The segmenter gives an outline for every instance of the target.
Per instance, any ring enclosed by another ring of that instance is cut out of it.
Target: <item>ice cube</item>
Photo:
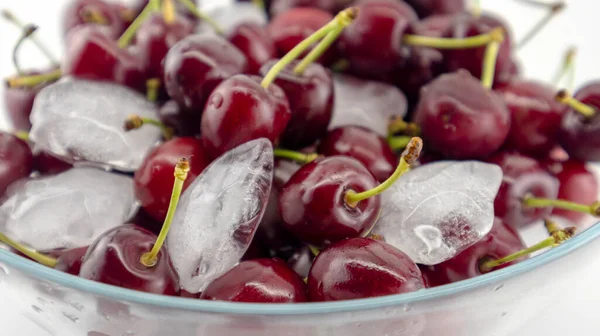
[[[250,2],[236,2],[226,5],[220,6],[207,10],[207,15],[215,21],[224,31],[225,35],[229,35],[237,26],[243,23],[253,23],[264,26],[268,23],[266,12]],[[198,26],[198,32],[202,33],[214,31],[209,25],[202,21]]]
[[[188,292],[195,293],[202,291],[210,282],[236,265],[250,244],[267,205],[272,183],[274,162],[271,143],[266,139],[258,139],[242,145],[224,154],[203,171],[189,187],[182,196],[167,238],[169,252],[175,269],[179,275],[181,287]]]
[[[99,235],[116,226],[124,224],[132,215],[137,208],[133,187],[133,180],[128,176],[114,174],[94,168],[74,168],[55,176],[27,180],[11,190],[6,201],[0,207],[0,230],[7,235],[38,250],[49,250],[59,248],[73,248],[88,245]]]
[[[144,96],[130,89],[116,84],[66,78],[43,89],[36,97],[31,116],[32,127],[30,136],[37,148],[48,152],[71,163],[85,162],[113,168],[128,172],[137,170],[146,154],[157,142],[161,137],[161,131],[156,127],[143,127],[138,130],[127,132],[123,130],[124,121],[128,115],[133,114],[156,119],[158,118],[156,107],[146,100]]]
[[[330,130],[338,127],[349,126],[363,126],[376,132],[382,136],[387,137],[389,120],[393,116],[399,116],[404,117],[407,111],[408,104],[405,95],[398,89],[391,85],[380,82],[360,79],[352,76],[341,74],[335,74],[334,81],[335,99],[333,116],[329,126]]]
[[[479,240],[490,231],[494,222],[494,200],[502,181],[503,173],[499,166],[475,161],[442,161],[422,166],[406,173],[390,188],[382,194],[382,208],[381,215],[374,229],[374,233],[382,236],[386,242],[391,244],[403,251],[417,263],[428,265],[435,265],[451,258]]]

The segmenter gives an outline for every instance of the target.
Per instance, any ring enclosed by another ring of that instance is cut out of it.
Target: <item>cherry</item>
[[[14,135],[4,132],[0,132],[0,196],[5,194],[6,190],[12,183],[29,176],[33,169],[33,156],[28,144]]]
[[[585,162],[570,160],[562,163],[558,163],[559,170],[553,172],[560,183],[560,187],[558,193],[558,198],[582,204],[591,204],[597,200],[599,188],[598,181],[593,172],[587,168]],[[584,213],[555,208],[552,213],[559,216],[564,217],[574,222],[578,222],[582,220],[585,215]]]
[[[600,113],[597,111],[600,106],[600,82],[592,82],[580,89],[572,99],[565,90],[558,93],[557,99],[562,102],[571,106],[564,116],[561,125],[560,133],[558,138],[560,144],[566,151],[572,159],[584,161],[600,161]]]
[[[34,170],[38,172],[43,175],[52,175],[61,173],[66,171],[72,168],[72,165],[44,151],[40,151],[35,153],[33,157],[34,163]]]
[[[98,25],[113,39],[118,38],[120,34],[124,31],[126,27],[121,15],[117,6],[103,0],[74,0],[66,8],[63,15],[63,29],[65,36],[69,35],[76,28],[78,29],[85,26]]]
[[[280,14],[288,11],[293,8],[300,7],[304,7],[317,8],[324,11],[328,12],[332,14],[336,14],[339,8],[338,0],[272,0],[270,6],[270,12],[272,16],[276,16]]]
[[[333,79],[329,71],[318,63],[310,63],[302,73],[295,71],[301,63],[296,61],[291,63],[279,73],[274,83],[284,91],[289,102],[291,113],[291,118],[285,131],[281,137],[281,145],[287,148],[301,148],[312,144],[325,135],[333,114],[334,92]],[[265,64],[261,71],[264,77],[278,62],[274,60]]]
[[[466,0],[406,0],[407,3],[413,7],[420,17],[429,17],[433,15],[448,14],[458,14],[466,11]]]
[[[395,69],[403,58],[403,36],[410,26],[416,23],[418,19],[413,9],[405,3],[391,0],[373,0],[366,2],[361,2],[358,6],[360,14],[353,24],[346,29],[340,38],[339,46],[342,56],[349,61],[351,67],[354,72],[367,75],[386,73]]]
[[[352,238],[337,243],[320,252],[311,267],[308,279],[308,291],[311,301],[328,301],[357,299],[412,292],[425,288],[420,270],[414,262],[404,253],[392,246],[381,241],[368,238]]]
[[[539,162],[534,159],[518,153],[505,151],[497,154],[487,161],[496,164],[500,166],[504,174],[502,183],[494,204],[495,211],[495,215],[516,228],[532,223],[537,220],[544,218],[550,214],[551,209],[542,209],[530,208],[524,204],[524,200],[529,197],[555,199],[558,193],[559,185],[558,180],[548,173]]]
[[[486,236],[476,243],[451,259],[434,266],[422,267],[423,275],[428,279],[430,287],[439,286],[475,277],[482,274],[480,265],[484,259],[497,259],[517,252],[527,247],[514,228],[499,218],[495,218],[492,228]],[[514,264],[524,259],[519,259],[496,268],[497,270]]]
[[[89,246],[77,248],[62,251],[57,258],[57,262],[54,268],[55,269],[75,276],[79,275],[82,263]]]
[[[566,108],[556,101],[553,88],[541,83],[519,79],[515,78],[501,87],[497,91],[504,100],[511,113],[511,128],[507,140],[506,146],[517,150],[523,153],[537,157],[544,157],[557,145],[558,135],[562,118]]]
[[[229,36],[229,41],[241,51],[246,57],[248,62],[247,73],[258,75],[260,70],[261,66],[270,60],[277,57],[277,51],[273,41],[267,32],[265,28],[255,23],[243,23],[238,25]]]
[[[145,211],[143,207],[139,207],[136,213],[129,222],[134,223],[139,226],[157,235],[159,234],[162,229],[162,223],[153,217]]]
[[[145,72],[141,65],[140,60],[126,49],[119,48],[116,42],[101,32],[90,27],[86,27],[71,34],[62,68],[64,74],[80,78],[95,80],[108,81],[127,86],[139,91],[145,91]]]
[[[245,72],[247,67],[247,60],[241,51],[223,38],[209,34],[187,36],[170,49],[163,62],[164,84],[170,97],[176,101],[183,107],[194,112],[196,115],[200,115],[209,95],[218,84],[231,76]]]
[[[220,277],[211,282],[201,295],[201,299],[240,302],[271,303],[282,303],[307,302],[306,285],[300,276],[287,266],[283,260],[276,258],[273,259],[260,259],[243,261]]]
[[[171,197],[173,170],[173,166],[179,158],[184,157],[189,158],[191,169],[183,188],[187,188],[193,181],[210,163],[200,141],[194,138],[185,137],[181,138],[176,138],[165,143],[154,149],[144,160],[142,164],[134,176],[134,184],[136,196],[147,213],[157,220],[161,221],[165,220]]]
[[[148,78],[158,77],[162,77],[162,62],[170,48],[185,37],[194,33],[195,26],[193,22],[181,16],[177,17],[171,22],[167,21],[162,13],[156,13],[151,15],[144,22],[137,32],[135,45],[144,69]]]
[[[137,290],[151,293],[175,296],[179,295],[179,283],[177,275],[172,266],[166,248],[159,250],[155,264],[151,267],[146,266],[140,261],[143,255],[151,250],[157,238],[153,233],[133,224],[128,224],[111,229],[96,239],[89,248],[81,266],[81,270],[79,276],[83,278],[129,289]]]
[[[184,137],[194,136],[200,134],[200,120],[199,116],[190,111],[189,111],[182,107],[174,100],[169,100],[162,105],[158,111],[159,118],[162,123],[173,130],[176,135]]]
[[[31,113],[35,97],[44,88],[51,83],[46,81],[32,86],[9,86],[4,89],[4,99],[6,110],[14,128],[18,130],[28,131],[31,127],[31,123],[29,118]],[[21,75],[28,76],[37,76],[41,74],[41,72],[35,71],[27,71]]]
[[[418,23],[414,28],[416,32],[420,35],[442,38],[446,32],[452,27],[456,15],[450,14],[436,14],[428,17],[418,22]]]
[[[398,159],[385,139],[374,132],[365,128],[357,126],[349,126],[331,130],[322,140],[318,148],[318,152],[327,156],[344,155],[352,157],[360,161],[373,175],[379,181],[384,181],[391,176],[398,164]]]
[[[499,149],[506,139],[510,128],[510,114],[505,104],[496,94],[485,89],[475,78],[465,71],[459,71],[454,73],[442,75],[423,88],[421,99],[415,111],[414,120],[421,128],[423,137],[429,149],[440,153],[449,158],[460,159],[471,159],[484,158]]]

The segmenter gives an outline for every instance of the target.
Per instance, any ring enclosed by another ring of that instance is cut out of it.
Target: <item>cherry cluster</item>
[[[574,227],[584,223],[586,214],[599,216],[598,182],[586,163],[600,160],[600,82],[588,83],[572,96],[565,90],[521,77],[515,54],[516,45],[507,23],[490,14],[469,10],[463,0],[276,0],[256,2],[270,19],[267,25],[244,21],[233,27],[221,27],[191,1],[141,0],[129,8],[103,0],[73,0],[64,14],[65,56],[59,63],[40,45],[53,64],[43,71],[21,69],[15,56],[16,75],[6,80],[5,107],[17,131],[0,133],[0,193],[4,194],[11,184],[31,176],[48,176],[69,170],[73,166],[46,151],[33,151],[27,140],[32,106],[37,94],[64,76],[115,83],[143,93],[159,107],[160,121],[133,116],[122,122],[130,133],[141,127],[161,127],[165,140],[152,150],[133,176],[140,210],[129,222],[96,238],[90,247],[38,252],[1,233],[0,240],[22,255],[66,273],[125,288],[160,294],[214,300],[281,303],[356,299],[410,292],[467,279],[519,262],[532,252],[557,245],[574,235]],[[275,146],[274,178],[266,209],[249,249],[237,265],[207,285],[200,294],[182,291],[164,242],[180,195],[217,158],[240,145],[263,137]],[[386,237],[372,234],[382,207],[380,195],[412,168],[443,160],[476,160],[499,165],[505,175],[494,205],[496,219],[491,231],[479,242],[439,265],[422,266],[386,241]],[[389,136],[349,120],[349,126],[330,128],[331,118],[351,118],[346,110],[335,110],[336,82],[351,77],[357,88],[377,80],[408,99],[408,115],[402,108],[390,119],[375,107],[367,116],[389,125]],[[545,219],[550,237],[537,245],[527,249],[517,230]],[[22,27],[23,35],[14,49],[15,55],[24,40],[34,39],[35,26],[23,24],[5,10],[4,17]],[[553,215],[568,219],[573,226],[562,228],[548,218]],[[215,31],[198,33],[199,23],[207,23]]]

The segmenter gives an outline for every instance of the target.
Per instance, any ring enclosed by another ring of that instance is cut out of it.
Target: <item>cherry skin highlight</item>
[[[179,280],[172,266],[165,246],[162,247],[158,255],[156,264],[152,267],[148,267],[139,262],[142,255],[152,249],[157,237],[152,233],[138,226],[130,224],[117,227],[101,235],[89,248],[82,263],[79,276],[86,279],[120,287],[156,294],[175,296],[179,295]]]
[[[316,258],[311,268],[308,279],[308,291],[311,301],[331,301],[367,298],[412,292],[425,288],[421,273],[417,266],[409,257],[399,250],[385,242],[367,238],[354,238],[341,241],[320,252]]]
[[[247,73],[250,74],[258,75],[262,66],[268,61],[277,57],[277,51],[274,43],[264,27],[254,23],[242,23],[235,28],[233,32],[229,36],[229,41],[241,51],[246,57],[248,62]]]
[[[372,189],[378,185],[374,177],[358,160],[343,156],[333,156],[322,159],[318,159],[305,165],[293,175],[283,188],[279,201],[281,215],[286,228],[297,237],[306,243],[316,246],[324,246],[348,238],[357,237],[367,233],[372,227],[379,213],[381,201],[379,196],[374,196],[360,202],[354,208],[347,204],[345,196],[348,191],[352,190],[358,193]]]
[[[0,196],[5,194],[8,187],[13,183],[29,176],[33,169],[33,156],[29,146],[26,142],[9,133],[4,132],[0,132]]]
[[[240,302],[269,303],[284,303],[307,302],[306,285],[300,276],[293,271],[283,260],[276,258],[272,259],[257,259],[242,262],[226,273],[209,284],[200,297],[201,299]]]

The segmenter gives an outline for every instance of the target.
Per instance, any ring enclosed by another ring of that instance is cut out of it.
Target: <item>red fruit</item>
[[[558,193],[558,199],[562,199],[581,204],[593,204],[598,198],[599,188],[598,181],[595,175],[591,170],[587,168],[585,162],[570,160],[559,164],[560,170],[554,173],[560,183],[560,187]],[[559,216],[564,217],[576,223],[580,221],[586,216],[584,213],[576,212],[560,209],[554,209],[552,213]]]
[[[4,101],[7,112],[14,129],[27,131],[31,129],[30,115],[31,113],[35,97],[42,89],[50,84],[50,82],[44,82],[32,87],[13,87],[7,86],[4,91]],[[24,76],[33,76],[42,74],[42,72],[34,71],[28,71],[23,73]],[[49,72],[56,69],[52,69],[47,71]]]
[[[43,175],[53,175],[61,173],[66,171],[72,168],[72,165],[64,161],[53,156],[47,152],[43,151],[34,154],[33,158],[34,162],[34,170],[38,172]]]
[[[63,30],[65,37],[76,28],[78,29],[87,26],[98,26],[106,32],[107,32],[111,39],[117,39],[126,28],[125,23],[122,19],[118,7],[108,2],[101,0],[74,0],[65,9],[63,16]],[[100,23],[93,22],[93,13],[100,16],[106,22]]]
[[[247,73],[258,75],[261,67],[268,61],[277,57],[277,51],[273,41],[267,32],[265,28],[255,23],[242,23],[236,27],[234,31],[229,36],[229,41],[234,45],[246,56],[248,62]]]
[[[260,138],[266,138],[275,143],[285,129],[291,116],[289,105],[284,92],[276,85],[272,84],[266,89],[260,85],[261,78],[256,76],[236,75],[224,81],[214,89],[208,99],[201,121],[201,131],[204,147],[211,158],[216,158],[227,151],[249,141]]]
[[[186,137],[171,140],[154,149],[146,158],[134,176],[134,184],[136,196],[147,213],[160,222],[164,221],[170,202],[173,186],[173,168],[177,163],[180,158],[188,158],[190,162],[190,170],[184,184],[183,190],[185,190],[204,169],[211,162],[207,157],[202,147],[201,143],[198,139]]]
[[[4,132],[0,132],[0,196],[4,195],[8,187],[13,183],[21,179],[28,177],[32,171],[33,167],[33,156],[28,144],[11,134]]]
[[[466,11],[466,5],[465,0],[406,0],[406,2],[414,8],[420,17],[428,17],[433,15],[448,14],[458,14]]]
[[[175,134],[182,137],[188,137],[195,136],[200,134],[200,115],[194,113],[183,108],[175,100],[169,100],[162,105],[158,111],[160,121],[167,126],[173,129]]]
[[[272,0],[270,7],[270,12],[272,16],[276,16],[280,14],[288,11],[293,8],[302,7],[317,8],[332,14],[336,14],[339,6],[338,5],[339,0]],[[345,2],[351,2],[350,0]]]
[[[55,269],[69,274],[77,276],[79,275],[83,259],[88,249],[88,245],[84,247],[77,248],[61,251],[57,259],[57,263]]]
[[[330,301],[366,298],[411,292],[419,290],[425,287],[420,270],[414,262],[404,253],[392,246],[381,241],[365,238],[355,238],[341,241],[320,252],[316,258],[311,268],[308,279],[308,291],[311,301]]]
[[[201,295],[201,299],[240,302],[269,303],[282,303],[307,302],[306,289],[306,285],[300,276],[287,266],[283,260],[275,258],[273,259],[260,259],[244,261],[208,285]]]
[[[175,296],[179,295],[179,280],[172,266],[165,246],[163,246],[158,254],[156,264],[152,267],[145,266],[139,261],[143,254],[150,252],[157,238],[154,234],[140,227],[131,224],[117,227],[108,231],[99,237],[89,248],[82,263],[79,277],[115,286],[157,294],[161,294]]]

